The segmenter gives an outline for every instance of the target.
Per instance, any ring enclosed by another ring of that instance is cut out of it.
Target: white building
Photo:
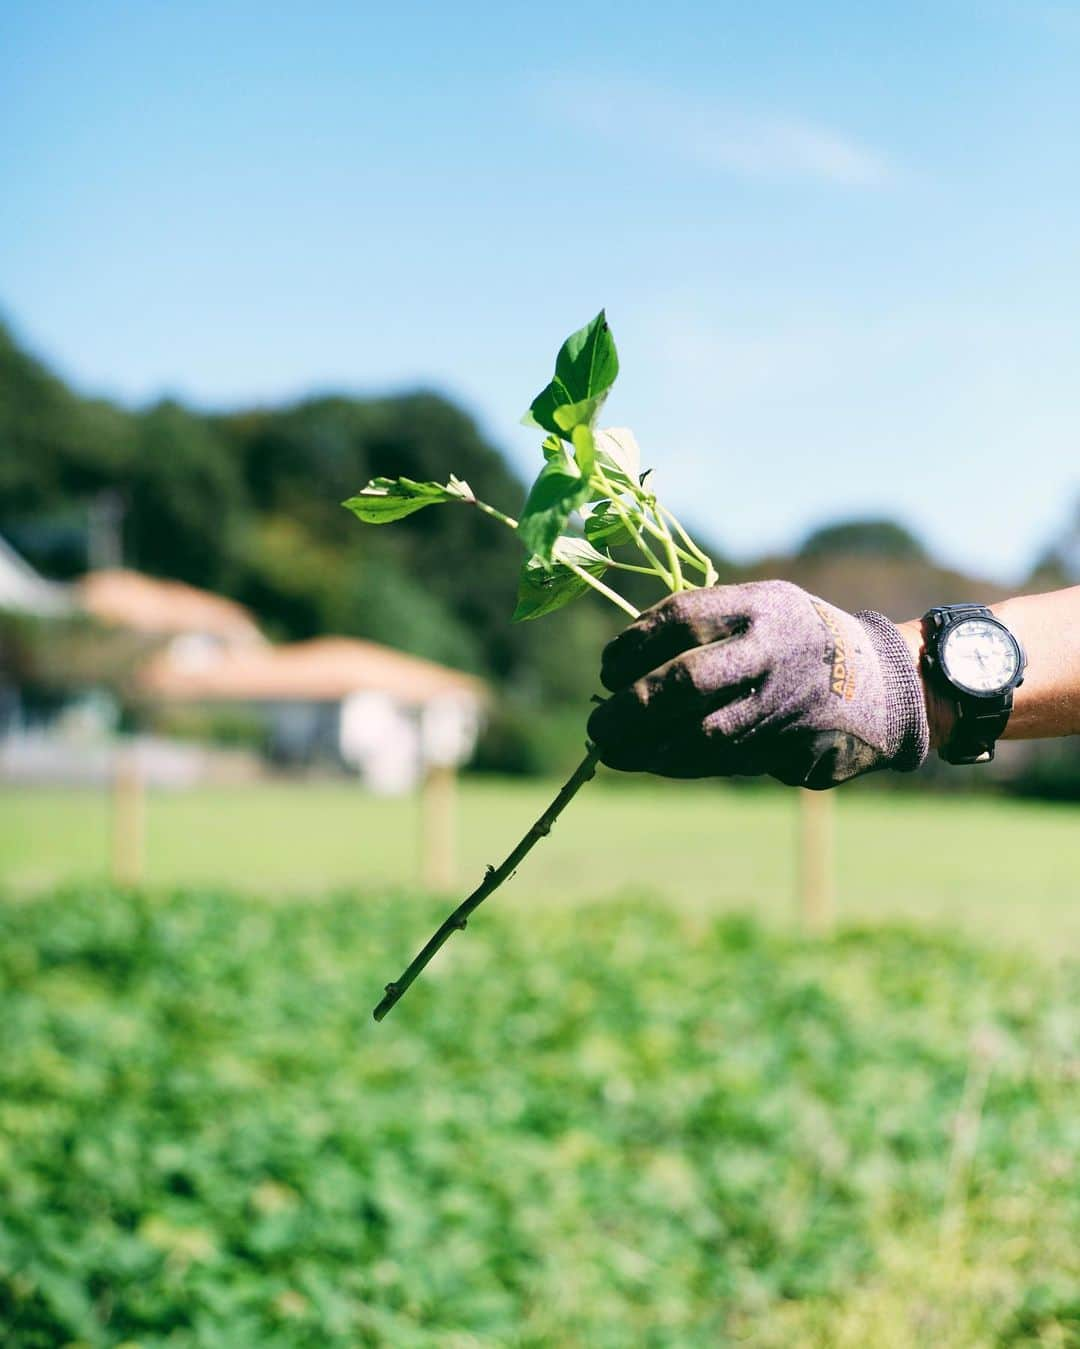
[[[230,599],[181,583],[122,569],[93,570],[69,588],[47,583],[0,541],[0,606],[43,617],[85,613],[98,625],[103,640],[110,629],[138,635],[148,654],[136,673],[133,694],[149,703],[210,709],[230,706],[257,714],[267,724],[271,749],[278,761],[295,764],[333,762],[357,772],[371,789],[387,793],[409,790],[431,765],[458,765],[472,754],[488,697],[486,686],[477,678],[374,643],[333,636],[284,646],[268,643],[248,610]],[[45,733],[4,742],[0,770],[11,776],[63,776],[76,757],[71,735],[59,735],[59,721]],[[194,748],[158,743],[155,753],[169,759],[162,781],[198,777],[203,757]],[[67,709],[63,721],[70,723],[80,704],[95,701],[90,689]],[[171,760],[185,754],[190,762],[182,773]],[[104,763],[107,745],[93,747]]]
[[[226,650],[266,646],[266,640],[248,610],[234,601],[181,582],[154,577],[126,569],[108,569],[89,572],[74,585],[74,596],[81,609],[105,626],[122,628],[162,642],[168,652],[180,659],[211,656]]]
[[[286,645],[251,645],[209,651],[174,647],[157,655],[143,670],[139,690],[150,700],[208,706],[231,704],[262,711],[271,726],[275,752],[287,762],[334,759],[357,771],[372,790],[387,793],[404,792],[416,784],[430,764],[457,765],[468,759],[475,745],[487,699],[486,686],[476,678],[375,643],[337,636]]]

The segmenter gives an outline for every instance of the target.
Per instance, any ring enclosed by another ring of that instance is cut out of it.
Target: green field
[[[1006,799],[949,797],[843,789],[833,795],[836,819],[836,883],[840,916],[849,921],[913,918],[1029,945],[1047,955],[1080,954],[1080,813],[1073,807],[1020,803]],[[685,911],[744,911],[789,927],[794,907],[798,797],[789,791],[601,780],[590,784],[494,904],[523,906],[646,893],[665,898]],[[375,800],[353,785],[315,783],[151,794],[147,807],[146,881],[152,886],[226,884],[268,895],[310,895],[341,887],[414,886],[418,875],[419,815],[413,800]],[[62,881],[106,875],[109,808],[102,792],[8,791],[0,794],[0,889],[26,894]],[[550,797],[553,783],[473,779],[462,786],[459,815],[459,877],[469,886],[505,854]]]
[[[829,940],[802,940],[792,919],[798,797],[790,792],[596,783],[504,891],[457,937],[383,1025],[369,1020],[372,1003],[448,907],[416,886],[416,804],[373,800],[346,786],[296,785],[151,797],[145,891],[115,890],[103,882],[108,819],[103,798],[89,793],[29,792],[0,796],[0,1027],[0,1343],[13,1349],[263,1349],[503,1349],[760,1346],[764,1349],[901,1349],[1080,1345],[1080,902],[1080,831],[1072,809],[855,791],[835,795],[840,932]],[[470,879],[505,849],[547,799],[544,784],[467,782],[461,795],[461,873]]]
[[[500,909],[450,947],[429,978],[379,1027],[368,1019],[372,988],[438,914],[438,903],[376,895],[267,903],[206,889],[141,897],[94,886],[0,909],[0,1322],[5,1346],[285,1347],[718,1346],[916,1347],[1080,1344],[1080,1069],[1077,971],[886,926],[810,944],[646,899]]]

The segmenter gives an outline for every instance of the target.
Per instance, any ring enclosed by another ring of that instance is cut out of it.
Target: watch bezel
[[[978,617],[969,614],[957,617],[943,626],[937,635],[936,646],[936,662],[941,673],[948,683],[968,697],[987,700],[995,699],[1020,686],[1024,680],[1025,654],[1018,640],[1005,624],[992,615]],[[1015,660],[1015,671],[1008,681],[989,690],[976,689],[968,685],[954,675],[947,666],[945,653],[947,642],[951,633],[967,622],[978,622],[991,625],[1003,634],[1013,649]]]

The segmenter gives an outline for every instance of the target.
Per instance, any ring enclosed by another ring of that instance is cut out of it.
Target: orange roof
[[[243,642],[261,640],[261,634],[249,612],[242,606],[221,596],[179,582],[151,577],[135,571],[115,569],[90,572],[76,584],[76,593],[79,601],[86,610],[104,622],[142,632],[157,634],[203,633]]]
[[[387,692],[410,704],[421,704],[439,696],[458,692],[484,701],[487,688],[481,680],[423,659],[370,642],[340,637],[328,637],[288,645],[226,650],[214,659],[188,664],[160,652],[143,670],[139,682],[144,693],[168,699],[191,701],[337,701],[353,693],[363,691]]]

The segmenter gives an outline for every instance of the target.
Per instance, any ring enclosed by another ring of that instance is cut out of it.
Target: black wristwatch
[[[954,725],[948,743],[938,748],[940,757],[951,764],[971,764],[987,762],[994,758],[995,742],[1003,732],[1012,709],[1014,690],[1022,684],[1027,660],[1018,638],[983,605],[956,604],[931,608],[923,617],[926,648],[922,665],[928,686],[953,704],[955,711]]]

